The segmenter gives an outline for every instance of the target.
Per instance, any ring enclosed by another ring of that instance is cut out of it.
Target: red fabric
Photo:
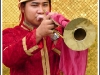
[[[65,18],[65,17],[60,14],[55,14],[50,17],[55,21],[61,26],[64,28],[66,27],[66,26],[69,22],[69,20]]]
[[[61,50],[60,60],[59,67],[61,71],[62,71],[64,75],[85,75],[86,68],[87,64],[87,59],[88,49],[87,49],[83,51],[73,51],[72,49],[68,48],[66,44],[64,43],[59,44],[58,42],[59,47]],[[65,18],[61,15],[59,14],[55,14],[57,15],[52,15],[51,18],[53,18],[54,22],[55,21],[60,25],[65,28],[69,22],[69,20]],[[58,41],[62,42],[64,41],[60,40]]]
[[[36,45],[36,30],[30,31],[32,32],[23,29],[23,28],[20,27],[22,26],[17,26],[14,28],[10,28],[3,30],[3,61],[4,65],[5,65],[10,68],[10,75],[43,75],[42,59],[41,52],[39,51],[43,48],[43,44],[40,44],[44,41],[41,40],[40,42],[42,42],[38,44],[38,46],[41,48],[39,48],[35,51],[33,52],[33,56],[29,56],[24,52],[22,44],[22,40],[25,36],[27,40],[26,39],[27,43],[28,49],[35,45]],[[53,75],[59,75],[59,62],[60,58],[58,54],[52,50],[53,41],[52,41],[50,37],[46,37],[47,47],[49,56],[50,70],[50,74]]]
[[[3,30],[3,63],[10,68],[10,74],[13,75],[43,75],[42,58],[40,51],[43,47],[44,46],[40,43],[43,43],[43,41],[42,39],[38,45],[40,47],[35,51],[33,52],[33,56],[29,56],[24,52],[22,44],[22,40],[25,36],[26,38],[28,49],[36,45],[36,29],[35,29],[32,31],[31,32],[23,29],[22,27],[21,29],[21,25],[19,25],[14,28],[10,28]],[[62,72],[63,70],[64,75],[85,75],[85,72],[87,60],[87,50],[78,52],[79,51],[73,51],[66,46],[63,42],[62,38],[59,38],[56,45],[53,44],[53,42],[49,36],[47,36],[46,39],[47,47],[49,56],[50,70],[51,75],[59,75],[59,68]],[[68,20],[63,17],[59,15],[56,15],[53,19],[63,27],[58,27],[57,29],[62,35],[63,33],[63,28],[68,24],[69,20]],[[52,49],[52,45],[54,49],[55,48],[59,49],[61,52],[60,56],[55,52]],[[21,20],[21,24],[22,22],[24,20]]]
[[[87,59],[88,49],[81,51],[74,51],[69,48],[63,43],[62,44],[62,50],[61,48],[62,52],[61,50],[60,61],[59,66],[60,70],[62,70],[64,74],[65,75],[85,75],[87,63]]]

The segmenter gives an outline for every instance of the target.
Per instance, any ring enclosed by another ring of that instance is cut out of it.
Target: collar
[[[29,31],[31,31],[35,28],[31,25],[28,25],[27,23],[23,21],[23,25],[21,25],[22,28]]]

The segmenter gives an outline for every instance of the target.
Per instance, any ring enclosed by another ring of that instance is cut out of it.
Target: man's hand
[[[43,37],[53,34],[53,29],[55,29],[57,27],[54,22],[51,18],[51,15],[55,13],[50,14],[52,13],[49,14],[44,16],[46,17],[43,18],[43,20],[39,26],[36,30],[36,38],[37,44]]]
[[[42,37],[49,35],[53,33],[53,29],[55,28],[55,25],[50,16],[52,16],[48,14],[48,15],[45,16],[45,17],[39,26],[36,31],[37,35],[40,35]]]

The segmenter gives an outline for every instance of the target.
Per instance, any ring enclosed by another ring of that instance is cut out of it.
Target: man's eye
[[[43,6],[48,6],[48,4],[44,4]]]
[[[39,6],[37,5],[31,5],[34,6]]]

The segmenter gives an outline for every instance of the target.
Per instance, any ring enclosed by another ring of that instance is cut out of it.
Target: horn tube
[[[75,40],[79,41],[83,40],[86,36],[86,31],[82,28],[79,28],[75,29],[75,30],[73,35],[75,39]]]

